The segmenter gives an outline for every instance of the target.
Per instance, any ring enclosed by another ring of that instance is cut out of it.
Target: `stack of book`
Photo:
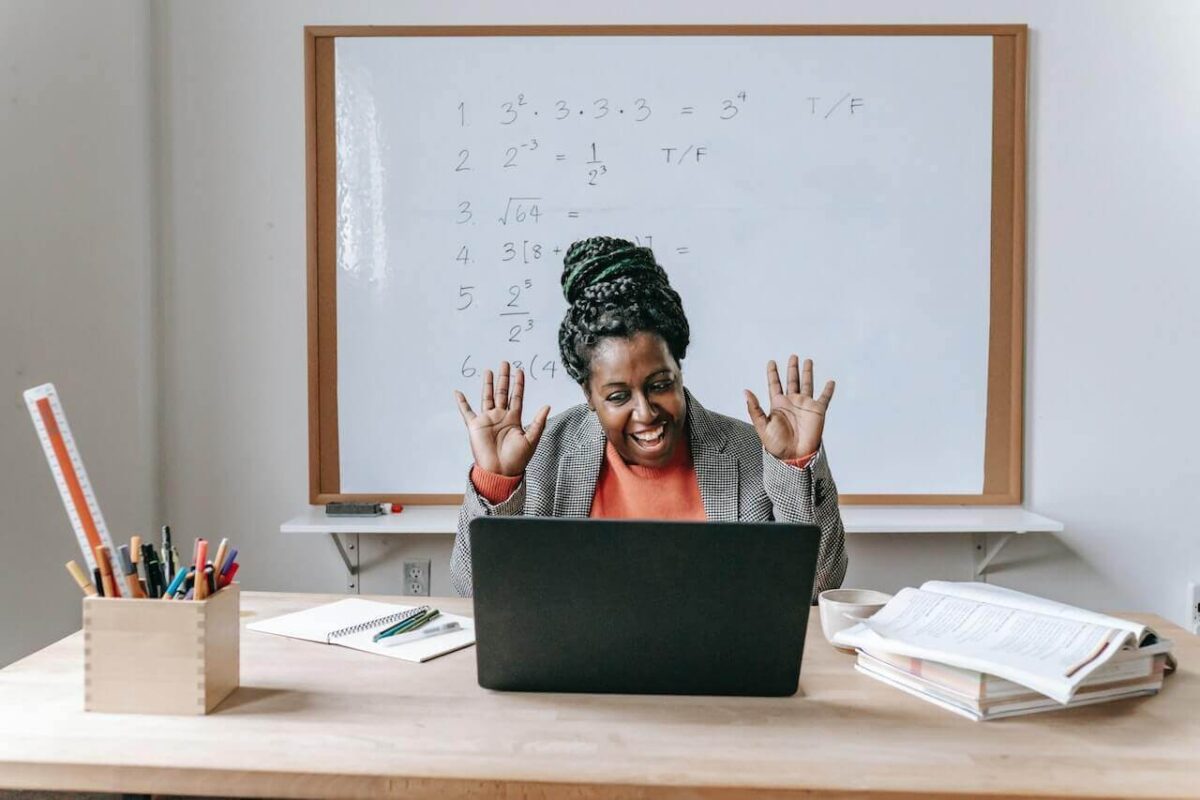
[[[838,633],[834,643],[858,649],[857,671],[936,705],[975,720],[987,720],[1154,694],[1162,688],[1164,675],[1174,667],[1169,640],[1162,639],[1145,626],[987,584],[928,582],[919,589],[904,589],[872,618]]]

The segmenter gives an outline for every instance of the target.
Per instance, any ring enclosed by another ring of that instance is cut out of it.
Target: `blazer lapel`
[[[605,436],[594,412],[589,414],[573,443],[569,444],[559,462],[553,516],[558,517],[588,517],[603,460]]]
[[[685,390],[688,403],[688,426],[692,458],[707,519],[711,521],[734,521],[738,520],[739,474],[738,465],[735,458],[726,451],[726,439],[714,424],[711,416],[690,393]]]

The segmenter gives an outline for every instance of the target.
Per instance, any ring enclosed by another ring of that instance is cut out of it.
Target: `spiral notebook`
[[[355,598],[350,598],[249,624],[246,629],[326,644],[332,644],[403,660],[421,662],[473,645],[475,641],[474,621],[470,617],[441,613],[435,623],[456,621],[462,626],[460,630],[388,646],[385,639],[379,643],[372,642],[373,635],[415,613],[420,607],[397,605]]]

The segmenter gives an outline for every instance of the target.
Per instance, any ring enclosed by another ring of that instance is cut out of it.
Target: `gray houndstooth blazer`
[[[766,453],[752,424],[708,411],[686,389],[689,442],[706,517],[711,521],[765,522],[775,520],[817,524],[822,532],[813,595],[840,585],[848,566],[837,492],[823,449],[804,469],[796,469]],[[583,403],[549,419],[523,479],[510,497],[494,506],[478,494],[468,476],[450,567],[452,581],[460,596],[470,596],[472,589],[471,557],[468,524],[476,516],[588,517],[605,451],[605,435],[597,416]]]

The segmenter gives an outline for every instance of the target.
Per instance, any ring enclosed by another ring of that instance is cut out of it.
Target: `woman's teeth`
[[[648,432],[631,434],[631,436],[641,444],[652,445],[661,442],[665,436],[665,424],[660,426],[656,429]]]

